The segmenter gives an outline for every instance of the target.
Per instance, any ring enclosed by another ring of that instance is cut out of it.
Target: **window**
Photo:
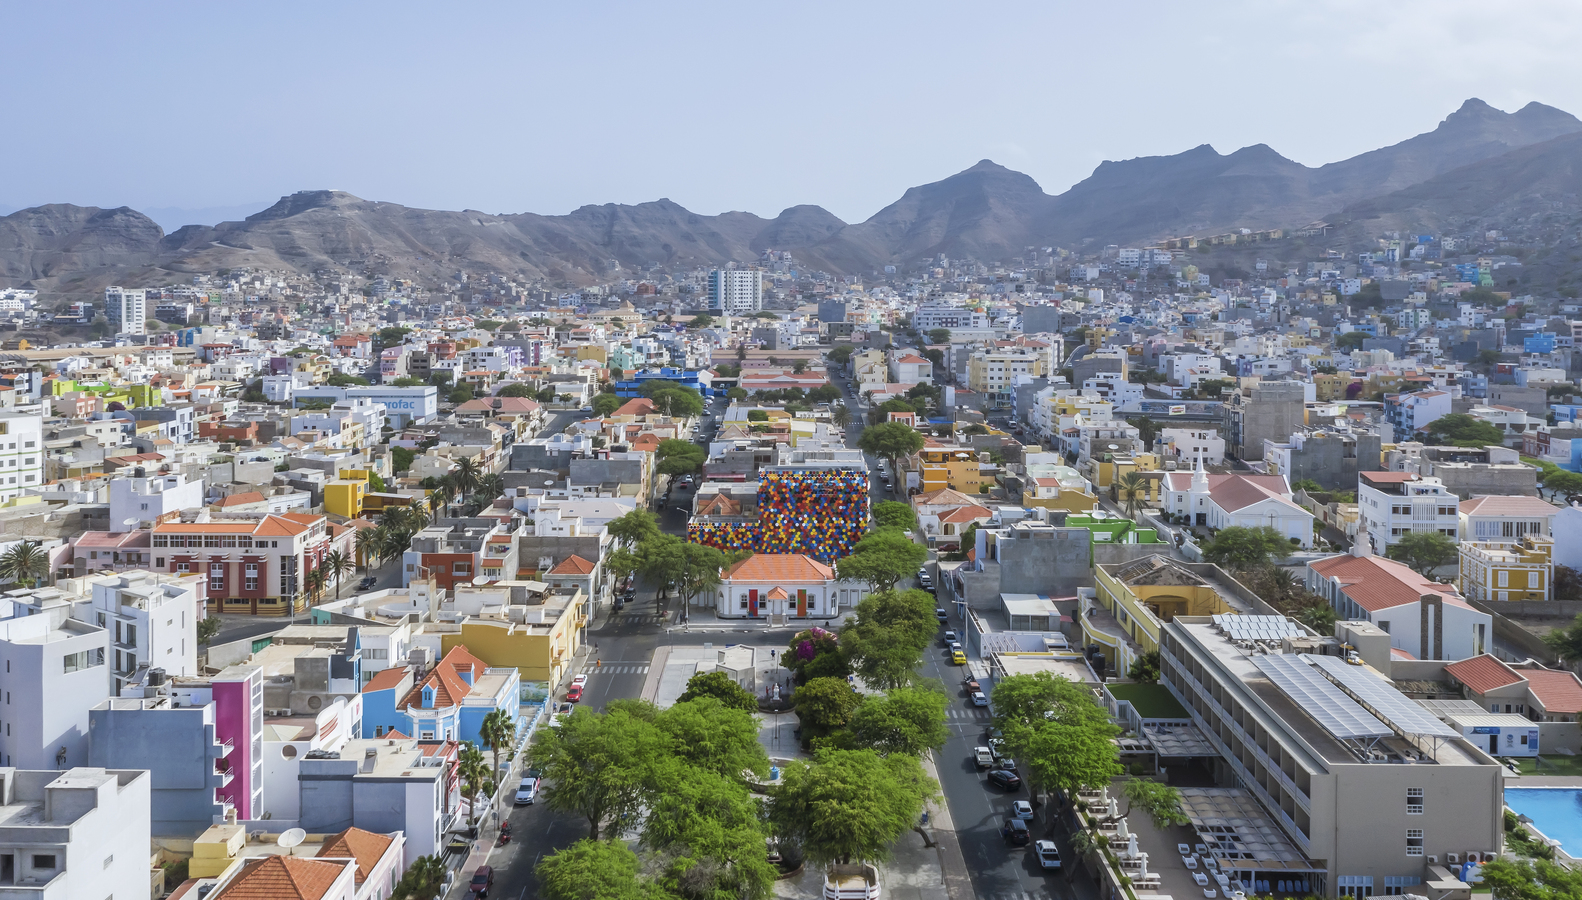
[[[1387,896],[1400,896],[1407,892],[1407,888],[1414,888],[1422,882],[1418,876],[1385,876],[1384,880],[1385,884],[1383,894]]]
[[[1509,572],[1505,570],[1502,570],[1497,573],[1497,587],[1507,587],[1509,579]]]
[[[1424,842],[1422,829],[1407,829],[1406,851],[1406,855],[1419,857],[1424,855]]]
[[[165,557],[155,557],[155,564],[156,568],[165,568]]]
[[[53,854],[32,854],[32,867],[35,869],[43,869],[52,870],[56,868],[56,856]]]
[[[258,587],[259,568],[257,563],[248,563],[244,565],[244,589],[248,591],[256,591]]]
[[[209,591],[222,591],[224,588],[225,576],[225,565],[221,562],[211,562],[209,574]]]
[[[1540,587],[1540,574],[1536,571],[1528,572],[1528,589],[1536,589]]]
[[[1369,897],[1373,895],[1373,876],[1338,876],[1337,881],[1338,896],[1357,898]]]
[[[1424,790],[1421,788],[1407,788],[1407,813],[1413,815],[1419,815],[1423,814],[1423,802]]]
[[[186,574],[190,573],[190,564],[186,562],[176,563],[176,568],[179,573]]]

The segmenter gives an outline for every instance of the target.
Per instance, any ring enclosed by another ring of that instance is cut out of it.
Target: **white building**
[[[713,599],[719,616],[726,618],[750,618],[785,617],[789,619],[830,619],[861,600],[868,592],[864,584],[840,580],[832,567],[803,554],[756,554],[725,571]]]
[[[706,293],[710,313],[732,315],[748,315],[761,309],[763,300],[762,277],[760,270],[749,268],[745,269],[717,269],[710,272],[706,279]]]
[[[1161,492],[1164,511],[1173,515],[1191,515],[1193,524],[1219,529],[1230,527],[1271,527],[1300,547],[1312,548],[1314,515],[1292,501],[1290,488],[1283,475],[1209,474],[1199,467],[1195,472],[1168,472],[1162,481]]]
[[[89,709],[109,697],[110,680],[106,664],[108,636],[106,630],[69,618],[70,607],[62,601],[45,607],[37,614],[0,622],[0,716],[0,765],[24,768],[60,768],[88,761]]]
[[[935,304],[928,304],[917,307],[912,316],[912,325],[915,330],[926,336],[929,331],[939,328],[951,330],[966,329],[986,329],[990,327],[990,321],[987,314],[979,311],[958,306]]]
[[[1445,487],[1439,478],[1418,476],[1414,473],[1373,471],[1359,473],[1357,499],[1359,510],[1359,540],[1364,533],[1371,539],[1373,552],[1381,554],[1404,534],[1415,532],[1438,532],[1453,539],[1457,538],[1460,529],[1459,498]]]
[[[148,476],[140,466],[132,477],[116,478],[109,482],[110,532],[133,531],[142,524],[152,522],[167,513],[204,507],[204,483],[202,478],[189,482],[184,474],[178,473]]]
[[[1351,554],[1338,555],[1307,564],[1305,575],[1306,588],[1328,601],[1340,619],[1366,621],[1388,634],[1391,648],[1406,658],[1456,661],[1476,656],[1488,651],[1493,633],[1492,616],[1475,609],[1462,598],[1453,585],[1434,582],[1401,563],[1370,554],[1365,541],[1357,541]]]
[[[6,896],[54,900],[147,898],[149,883],[151,773],[145,770],[76,767],[63,771],[53,767],[45,770],[0,770],[0,880]]]
[[[1502,541],[1514,543],[1527,535],[1552,537],[1552,525],[1558,511],[1556,507],[1536,497],[1518,496],[1480,496],[1458,503],[1460,523],[1459,534],[1462,541]]]
[[[198,574],[167,576],[140,570],[86,578],[81,586],[92,594],[74,605],[73,617],[103,629],[114,644],[108,653],[113,694],[119,695],[126,682],[144,667],[164,670],[168,676],[197,675],[197,622],[203,617],[206,600],[204,576]]]
[[[295,390],[298,384],[298,375],[267,375],[262,378],[262,391],[267,401],[275,403],[289,403],[293,402]]]
[[[147,312],[146,291],[139,289],[128,289],[118,286],[110,286],[105,289],[105,314],[113,334],[146,334],[146,322]]]
[[[31,408],[0,411],[0,501],[9,500],[22,495],[27,489],[40,487],[43,483],[44,457],[42,435],[42,418],[36,407]]]
[[[1159,431],[1158,440],[1161,454],[1166,458],[1195,467],[1200,459],[1203,465],[1221,465],[1224,461],[1225,441],[1214,428],[1166,428]]]

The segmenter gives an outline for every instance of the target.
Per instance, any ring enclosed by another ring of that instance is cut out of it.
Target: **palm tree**
[[[333,549],[326,555],[321,566],[336,582],[336,599],[340,600],[340,591],[343,579],[345,575],[356,570],[355,562],[349,558],[340,549]]]
[[[491,474],[480,478],[478,493],[489,501],[502,495],[506,491],[503,477],[498,474]]]
[[[415,898],[427,900],[439,894],[448,870],[439,856],[426,855],[416,859],[402,876],[395,886],[391,897],[395,900],[411,900]]]
[[[358,529],[355,538],[355,551],[365,572],[378,553],[381,536],[377,527],[371,528],[365,527]]]
[[[11,547],[0,558],[0,576],[18,582],[26,581],[29,587],[35,587],[42,576],[46,573],[48,565],[48,553],[43,550],[40,542],[32,541],[23,541]]]
[[[455,483],[462,495],[465,503],[469,495],[478,488],[482,474],[480,467],[476,460],[471,457],[461,457],[456,463],[456,469],[450,474],[455,476]]]
[[[385,529],[381,537],[380,548],[380,555],[385,558],[392,559],[401,555],[408,549],[413,533],[402,529],[391,529]]]
[[[463,792],[469,799],[469,828],[476,825],[479,799],[486,794],[493,794],[495,783],[482,752],[471,741],[463,743],[458,756],[460,777],[462,781]]]
[[[512,747],[516,734],[516,722],[508,712],[502,709],[496,709],[487,714],[481,721],[479,735],[485,746],[489,747],[492,753],[494,766],[493,772],[501,772],[501,754],[505,753],[505,761],[509,762],[514,752]]]
[[[1118,491],[1124,508],[1129,516],[1135,518],[1149,492],[1148,479],[1136,472],[1129,472],[1122,476],[1119,482]]]
[[[1091,854],[1101,850],[1105,843],[1103,837],[1086,828],[1081,828],[1071,834],[1070,841],[1075,858],[1070,866],[1065,866],[1066,870],[1065,877],[1068,882],[1073,881],[1076,875],[1076,864],[1081,863],[1085,865],[1087,857]]]
[[[844,428],[850,423],[852,416],[850,409],[843,404],[836,406],[832,413],[832,421],[837,427]]]

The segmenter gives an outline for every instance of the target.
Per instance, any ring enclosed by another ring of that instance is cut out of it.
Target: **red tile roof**
[[[584,575],[591,574],[595,567],[593,563],[577,555],[573,554],[552,568],[548,574],[553,575]]]
[[[457,705],[471,692],[471,686],[461,675],[462,671],[471,669],[473,685],[483,673],[486,666],[463,647],[459,645],[454,647],[426,676],[416,683],[408,694],[397,705],[398,710],[410,707],[437,709]],[[431,684],[435,695],[432,707],[423,707],[423,689]]]
[[[1520,683],[1524,680],[1523,676],[1498,659],[1488,654],[1478,656],[1446,665],[1444,671],[1472,691],[1481,695],[1495,689]]]
[[[1456,594],[1452,586],[1434,582],[1401,563],[1377,556],[1357,557],[1345,554],[1310,563],[1310,568],[1321,576],[1338,580],[1344,594],[1366,610],[1375,612],[1416,602],[1423,593],[1437,593],[1459,606],[1467,606]]]
[[[1556,507],[1539,498],[1526,496],[1477,496],[1459,503],[1459,512],[1469,515],[1545,517],[1552,516],[1558,511]]]
[[[1543,669],[1521,669],[1518,673],[1527,677],[1531,693],[1539,701],[1545,712],[1552,714],[1573,714],[1582,713],[1582,683],[1573,672]]]
[[[729,580],[778,583],[783,582],[801,583],[830,581],[835,579],[835,572],[831,567],[804,554],[755,554],[725,571],[723,578]]]
[[[407,668],[403,666],[384,669],[375,674],[364,687],[363,692],[372,692],[382,690],[392,689],[398,686],[407,674]]]
[[[307,858],[272,855],[245,863],[243,869],[219,893],[210,895],[215,900],[321,900],[344,870],[344,864]]]
[[[315,857],[321,858],[351,858],[357,862],[356,883],[361,884],[366,880],[372,869],[385,854],[393,841],[393,837],[351,827],[325,840]]]

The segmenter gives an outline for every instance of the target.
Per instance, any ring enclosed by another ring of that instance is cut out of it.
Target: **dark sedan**
[[[1006,769],[993,769],[988,772],[987,776],[989,783],[1008,791],[1014,791],[1019,789],[1021,785],[1021,780],[1018,774],[1014,771]]]

